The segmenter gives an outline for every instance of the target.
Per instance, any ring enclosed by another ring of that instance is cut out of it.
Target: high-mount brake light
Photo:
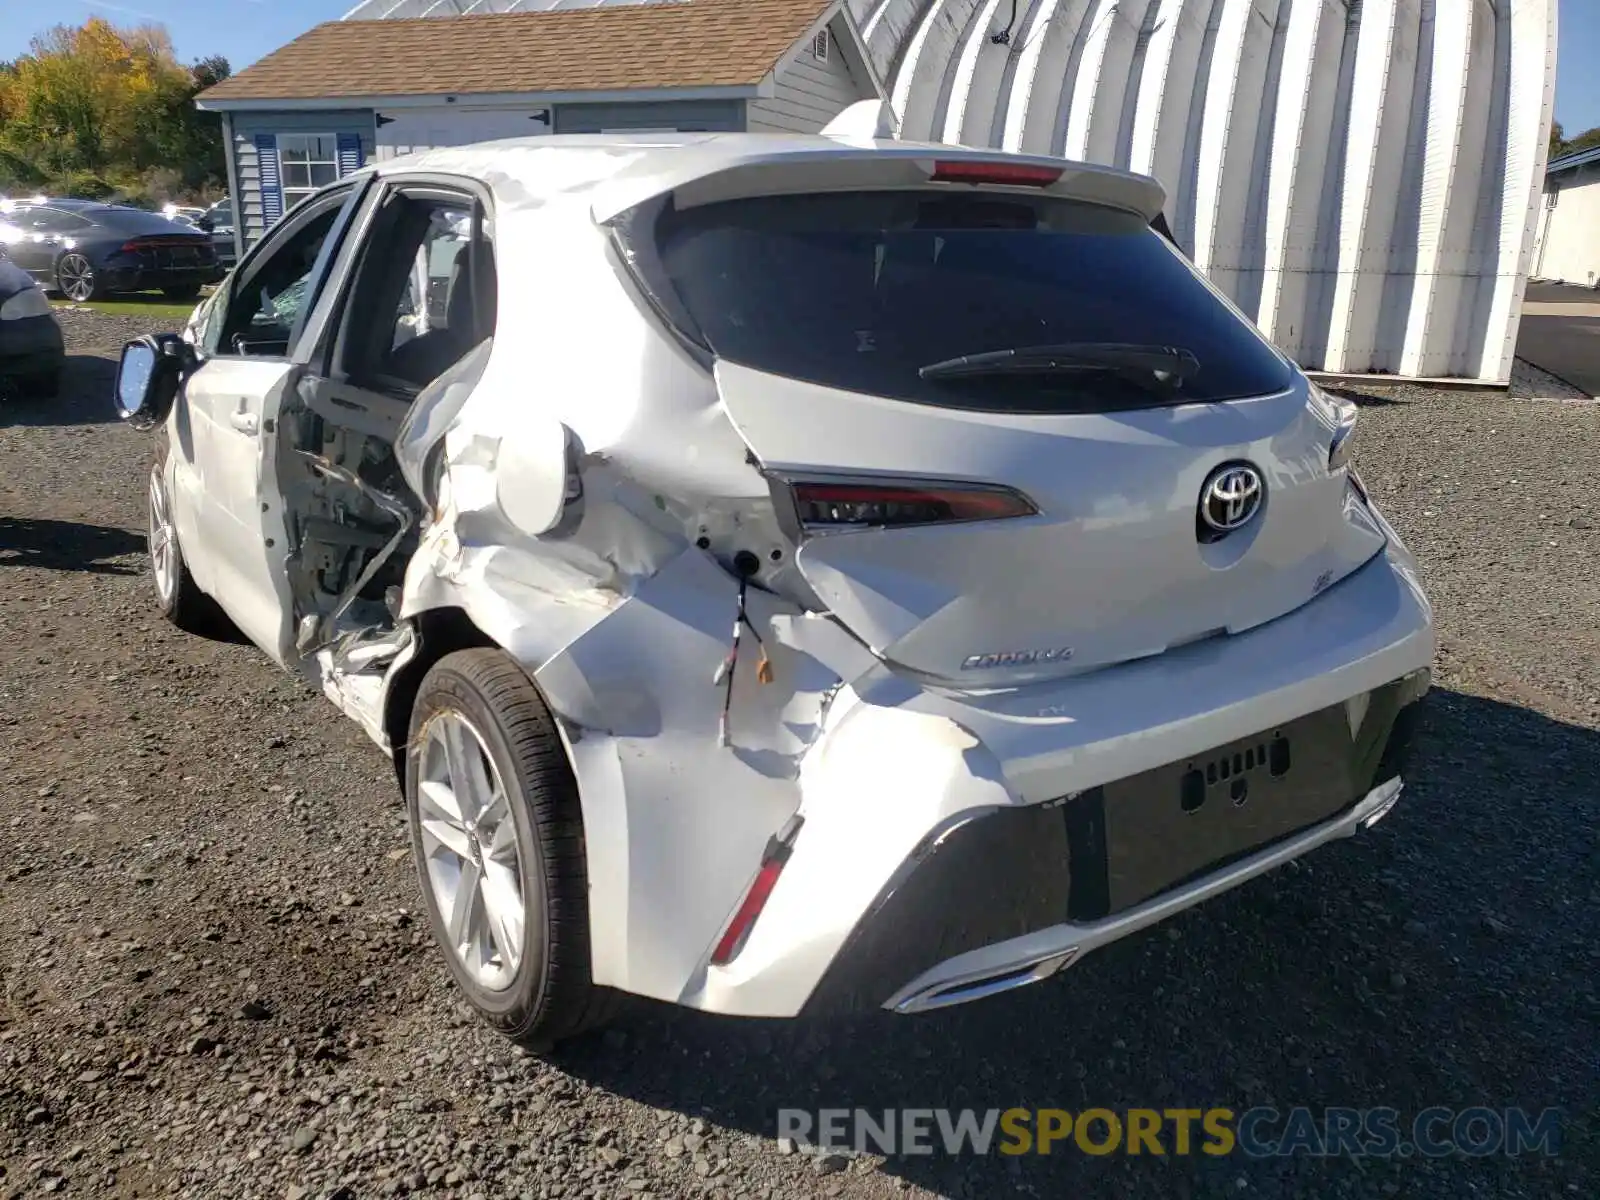
[[[931,179],[936,182],[1042,187],[1047,187],[1059,181],[1064,169],[1032,164],[957,159],[936,161]]]
[[[935,484],[911,485],[818,481],[791,481],[790,486],[801,527],[810,532],[853,528],[919,526],[1004,519],[1036,515],[1038,511],[1031,501],[1017,492],[997,487]]]

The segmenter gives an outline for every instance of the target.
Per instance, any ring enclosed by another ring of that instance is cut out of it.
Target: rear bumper
[[[936,693],[882,670],[842,690],[800,769],[801,828],[781,877],[737,959],[705,969],[681,1002],[722,1012],[774,1016],[884,1008],[906,1012],[960,1002],[1048,974],[1094,949],[1360,827],[1393,802],[1433,656],[1432,618],[1409,555],[1395,537],[1380,556],[1297,612],[1244,634],[1051,684],[982,696]],[[1314,767],[1273,785],[1273,741],[1285,734],[1297,763]],[[1242,772],[1252,792],[1233,814],[1233,778]],[[1237,756],[1238,768],[1207,782],[1207,769]],[[1189,813],[1198,771],[1205,800]]]
[[[891,994],[881,1005],[900,1014],[927,1011],[987,997],[1046,978],[1078,961],[1085,954],[1240,885],[1330,841],[1348,837],[1377,823],[1393,809],[1403,789],[1403,780],[1397,776],[1376,787],[1343,814],[1229,864],[1200,879],[1176,887],[1134,907],[1095,923],[1061,923],[1030,935],[996,943],[940,963]],[[811,1011],[824,1012],[834,971],[814,998]],[[847,958],[837,973],[846,976],[853,962]]]
[[[0,321],[0,377],[38,377],[51,375],[59,371],[64,359],[64,342],[61,330],[53,315],[44,315]]]
[[[188,267],[170,267],[114,266],[107,270],[104,275],[106,286],[113,291],[141,291],[190,286],[201,286],[219,281],[226,272],[218,262]]]
[[[1331,840],[1347,837],[1381,819],[1400,797],[1402,775],[1429,679],[1425,670],[1371,692],[1360,724],[1349,737],[1346,705],[1335,706],[1326,719],[1296,722],[1295,753],[1322,769],[1292,793],[1250,799],[1248,787],[1270,777],[1270,765],[1212,782],[1197,807],[1186,812],[1181,763],[1056,802],[959,814],[906,861],[858,924],[806,1005],[810,1015],[883,1007],[906,1014],[970,1001],[1042,979],[1098,948],[1225,891]],[[1119,806],[1135,825],[1139,844],[1132,855],[1120,852],[1107,824]],[[1245,800],[1233,805],[1228,784],[1245,786]],[[1269,803],[1243,822],[1244,808]]]

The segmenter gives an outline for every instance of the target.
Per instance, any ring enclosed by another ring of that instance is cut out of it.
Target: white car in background
[[[1036,981],[1121,937],[1380,818],[1392,807],[1433,652],[1432,618],[1411,557],[1367,496],[1351,463],[1355,409],[1312,386],[1154,229],[1164,196],[1154,180],[1087,164],[854,136],[657,135],[531,139],[430,152],[369,167],[294,208],[197,313],[191,336],[130,343],[117,384],[122,415],[163,435],[150,483],[151,561],[159,608],[186,629],[226,616],[277,662],[317,685],[394,757],[411,813],[416,861],[435,936],[470,1004],[505,1035],[541,1045],[594,1025],[625,992],[721,1013],[773,1017],[855,1008],[930,1010]]]

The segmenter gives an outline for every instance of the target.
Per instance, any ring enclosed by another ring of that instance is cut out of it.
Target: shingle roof
[[[199,96],[201,101],[284,100],[447,94],[592,92],[755,85],[837,0],[674,0],[660,3],[524,13],[324,23]]]

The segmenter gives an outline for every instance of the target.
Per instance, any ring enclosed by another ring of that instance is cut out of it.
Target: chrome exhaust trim
[[[961,955],[931,968],[890,998],[883,1007],[897,1013],[922,1012],[979,999],[1039,981],[1074,963],[1093,950],[1127,936],[1271,870],[1323,844],[1372,827],[1392,811],[1403,792],[1403,780],[1397,776],[1377,786],[1346,812],[1197,880],[1100,921],[1084,924],[1065,923]],[[1002,965],[989,965],[994,955],[1009,949]]]
[[[926,1012],[992,996],[1042,980],[1066,966],[1078,953],[1078,947],[1071,947],[1064,951],[1044,958],[996,970],[974,978],[939,984],[911,996],[895,1005],[894,1010],[899,1013]]]

